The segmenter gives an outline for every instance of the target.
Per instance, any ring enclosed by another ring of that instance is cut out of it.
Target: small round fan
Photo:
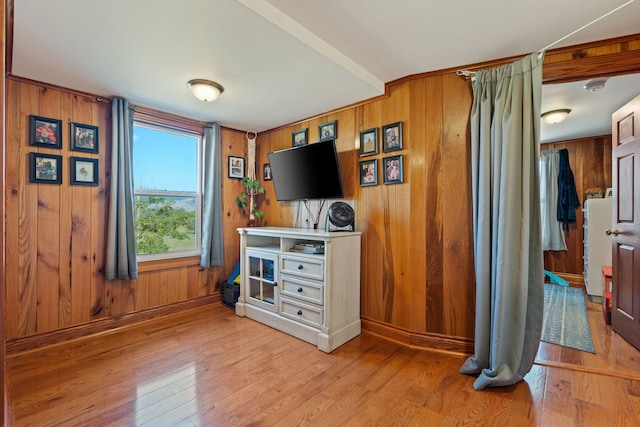
[[[335,202],[331,204],[328,210],[327,221],[325,225],[325,230],[330,232],[329,222],[337,227],[350,227],[350,231],[354,231],[354,222],[355,214],[353,208],[348,204],[344,202]]]

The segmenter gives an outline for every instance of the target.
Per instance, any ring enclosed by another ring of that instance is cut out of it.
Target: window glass
[[[134,207],[138,256],[141,261],[147,260],[196,255],[200,253],[201,189],[201,176],[200,159],[202,136],[191,132],[146,123],[134,122],[133,162],[134,182]]]

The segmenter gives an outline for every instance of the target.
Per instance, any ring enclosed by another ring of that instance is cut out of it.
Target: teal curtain
[[[125,99],[114,98],[112,106],[112,149],[110,195],[107,231],[106,264],[105,271],[107,280],[121,279],[125,280],[138,278],[138,271],[136,253],[136,237],[134,221],[133,154],[133,110]]]
[[[531,368],[540,342],[544,296],[543,257],[541,242],[541,214],[540,209],[539,152],[540,108],[542,76],[542,56],[536,53],[508,65],[476,72],[472,84],[474,96],[471,119],[473,219],[476,290],[475,343],[474,355],[468,358],[459,371],[478,376],[473,386],[476,390],[489,386],[507,386],[520,381]]]
[[[224,264],[222,225],[222,169],[220,128],[219,124],[211,124],[205,127],[204,153],[203,194],[202,236],[201,259],[201,266],[206,268],[214,266],[220,266]]]

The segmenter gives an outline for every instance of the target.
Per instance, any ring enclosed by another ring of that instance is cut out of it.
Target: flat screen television
[[[269,160],[277,201],[344,198],[337,153],[334,139],[267,153]]]

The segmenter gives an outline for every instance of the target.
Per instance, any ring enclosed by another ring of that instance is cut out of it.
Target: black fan
[[[355,214],[353,208],[349,204],[342,202],[333,202],[328,210],[327,218],[325,224],[325,231],[354,231],[354,222]],[[348,227],[348,230],[331,230],[329,222],[336,227]]]

